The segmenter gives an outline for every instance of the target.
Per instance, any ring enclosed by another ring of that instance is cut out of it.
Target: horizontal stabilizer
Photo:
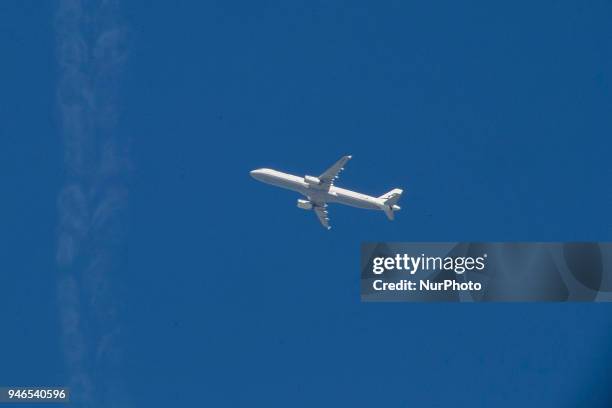
[[[386,215],[389,220],[394,220],[394,212],[393,208],[389,206],[386,206],[383,208]]]

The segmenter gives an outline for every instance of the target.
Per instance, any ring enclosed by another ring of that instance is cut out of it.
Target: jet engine
[[[297,207],[306,210],[310,210],[313,208],[313,204],[309,201],[308,200],[298,199],[297,202]]]
[[[321,183],[320,179],[316,177],[307,175],[304,177],[304,181],[309,185],[320,185]]]

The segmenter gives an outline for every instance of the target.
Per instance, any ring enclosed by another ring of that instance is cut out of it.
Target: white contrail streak
[[[117,1],[104,1],[60,0],[56,18],[57,47],[59,71],[57,95],[64,149],[65,182],[58,196],[58,238],[56,258],[59,269],[59,279],[57,291],[63,346],[74,406],[96,407],[127,406],[127,395],[122,390],[120,378],[121,348],[118,343],[120,327],[117,317],[119,306],[111,284],[123,247],[128,192],[127,175],[129,164],[126,141],[117,136],[117,110],[116,96],[121,69],[125,60],[125,30],[118,20]]]

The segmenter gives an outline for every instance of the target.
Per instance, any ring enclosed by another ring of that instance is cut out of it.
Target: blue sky
[[[67,75],[58,58],[60,3],[3,2],[0,8],[3,90],[0,97],[0,171],[5,193],[1,202],[0,344],[4,348],[0,384],[68,384],[77,372],[91,380],[93,406],[316,406],[339,405],[514,407],[605,406],[609,405],[611,311],[609,305],[581,304],[362,304],[359,300],[359,246],[362,241],[547,240],[610,240],[612,96],[612,6],[605,2],[434,2],[425,4],[356,2],[127,2],[102,14],[96,2],[84,2],[83,15],[99,16],[98,27],[80,29],[87,51],[82,71],[102,109],[92,111],[92,158],[104,158],[104,141],[112,141],[112,163],[126,161],[110,176],[73,175],[66,157],[67,128],[60,83]],[[253,168],[269,167],[297,174],[318,174],[346,153],[354,156],[338,184],[377,196],[397,186],[406,190],[396,222],[389,223],[381,213],[331,206],[332,231],[322,229],[313,214],[296,209],[296,195],[258,183],[248,176]],[[83,216],[89,227],[74,263],[57,264],[63,234],[61,192],[73,182],[81,187],[92,215]],[[71,364],[65,311],[78,312],[81,357]],[[109,56],[95,57],[99,42],[120,53],[119,70],[108,71]],[[73,278],[79,303],[66,302],[62,278]],[[120,44],[100,35],[119,26]],[[127,192],[114,202],[118,190]]]

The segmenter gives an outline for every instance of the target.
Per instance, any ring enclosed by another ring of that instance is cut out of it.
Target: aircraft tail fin
[[[390,206],[390,207],[394,206],[398,202],[404,190],[396,188],[383,195],[378,198],[382,200],[383,200],[385,206]]]
[[[396,204],[402,196],[403,190],[399,189],[394,189],[379,197],[383,202],[382,208],[386,215],[389,220],[394,220],[394,212],[402,209]]]

